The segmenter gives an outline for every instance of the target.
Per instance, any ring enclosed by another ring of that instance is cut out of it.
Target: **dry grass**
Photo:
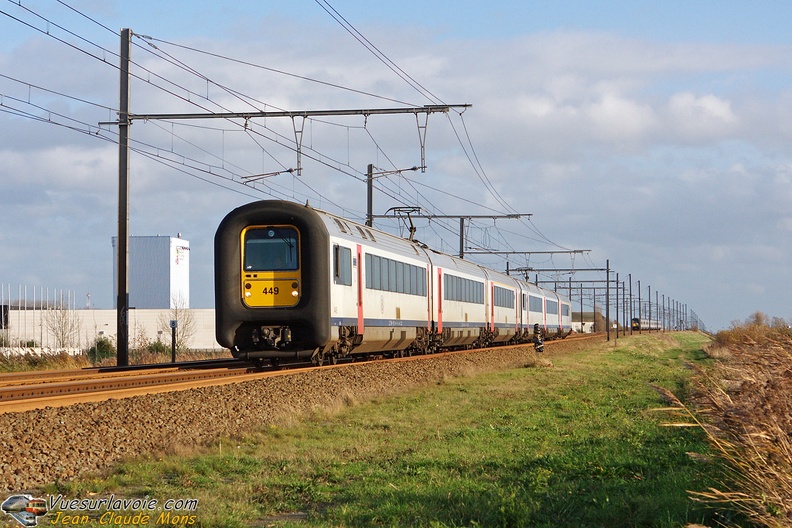
[[[115,354],[93,364],[86,353],[72,355],[65,352],[37,354],[32,352],[18,355],[0,354],[0,372],[14,372],[38,370],[58,370],[88,368],[94,366],[114,366],[118,363]],[[171,352],[153,352],[131,350],[130,355],[130,364],[135,365],[166,363],[172,362]],[[198,351],[189,350],[177,352],[177,361],[193,361],[205,359],[219,359],[232,357],[229,351],[225,349]]]
[[[34,370],[51,370],[74,369],[82,368],[90,366],[90,362],[86,358],[85,354],[71,355],[65,352],[46,354],[38,354],[31,352],[23,354],[0,354],[0,372],[16,372]]]
[[[792,332],[787,325],[774,320],[772,325],[767,325],[767,318],[757,314],[742,325],[734,325],[732,329],[718,333],[708,352],[709,356],[718,359],[713,368],[697,372],[697,411],[708,425],[702,425],[716,451],[726,463],[728,469],[721,488],[693,494],[694,499],[711,503],[730,504],[761,526],[792,526],[792,396]]]

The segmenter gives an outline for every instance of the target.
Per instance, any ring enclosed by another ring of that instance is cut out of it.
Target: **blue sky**
[[[529,33],[559,30],[603,31],[636,38],[670,42],[678,41],[782,44],[788,41],[789,4],[782,1],[743,2],[739,1],[650,2],[633,0],[594,2],[584,0],[556,2],[526,1],[503,1],[485,2],[465,0],[378,2],[359,1],[333,1],[332,6],[352,23],[411,27],[418,25],[436,30],[439,39],[487,39],[508,38]],[[232,2],[201,1],[172,3],[142,2],[107,2],[106,12],[131,27],[141,26],[157,32],[177,37],[200,34],[202,29],[220,28],[236,19],[272,13],[300,21],[323,23],[330,19],[316,2],[306,1],[283,3],[254,1]],[[92,2],[73,3],[90,11]]]
[[[335,1],[329,4],[402,70],[444,103],[474,105],[464,113],[430,117],[427,127],[426,172],[383,178],[374,197],[377,210],[410,203],[440,215],[534,213],[530,221],[475,221],[468,232],[468,244],[501,250],[591,249],[585,256],[511,258],[510,267],[602,267],[608,259],[614,270],[689,306],[710,329],[724,328],[758,310],[777,317],[792,318],[788,295],[792,226],[792,65],[791,8],[784,2],[496,2],[392,2]],[[251,108],[221,86],[264,108],[305,109],[393,107],[392,99],[421,105],[436,102],[404,81],[353,38],[316,1],[268,2],[41,1],[17,3],[0,3],[0,231],[0,284],[69,289],[80,299],[90,292],[94,307],[112,307],[111,237],[116,234],[117,153],[110,128],[93,129],[99,121],[112,121],[118,98],[117,31],[124,26],[156,40],[134,39],[132,112],[200,111],[193,103],[239,110]],[[369,162],[385,169],[411,167],[422,161],[414,116],[311,120],[304,130],[303,176],[284,174],[242,186],[243,175],[281,171],[295,166],[292,123],[270,119],[247,130],[234,123],[134,123],[131,134],[141,147],[132,155],[130,232],[134,235],[183,234],[191,243],[192,307],[212,307],[212,236],[224,213],[245,202],[273,197],[305,202],[360,220],[365,210],[365,190],[359,178]],[[457,251],[456,223],[424,222],[417,237],[448,253]],[[213,81],[202,80],[162,60],[165,52]],[[88,133],[51,124],[67,117],[91,129]],[[504,270],[505,259],[481,255],[478,262]],[[378,227],[399,233],[398,223],[383,221]],[[154,87],[161,78],[173,83],[168,91]],[[540,276],[565,282],[567,274]],[[574,279],[603,278],[578,272]]]

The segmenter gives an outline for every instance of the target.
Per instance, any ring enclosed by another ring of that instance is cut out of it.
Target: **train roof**
[[[479,276],[483,273],[504,283],[518,283],[523,290],[545,296],[558,296],[562,301],[569,302],[566,297],[551,290],[547,290],[514,276],[495,270],[486,267],[458,257],[437,251],[418,241],[406,239],[378,229],[370,227],[309,205],[277,200],[256,202],[261,205],[269,204],[292,208],[295,214],[300,214],[300,208],[315,215],[321,220],[330,236],[366,244],[375,244],[382,249],[408,257],[431,261],[433,265],[440,266],[447,270],[454,270],[459,273]]]

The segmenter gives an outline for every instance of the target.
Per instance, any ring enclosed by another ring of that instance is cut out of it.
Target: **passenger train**
[[[636,331],[653,330],[659,330],[663,328],[659,320],[643,318],[633,318],[631,321],[631,326],[632,330]]]
[[[315,364],[370,355],[403,355],[531,341],[535,322],[550,337],[571,331],[571,303],[567,298],[514,277],[432,250],[417,241],[404,239],[308,206],[285,201],[259,201],[234,209],[220,223],[215,238],[216,338],[220,345],[229,348],[235,357],[275,363],[282,359],[310,358]]]

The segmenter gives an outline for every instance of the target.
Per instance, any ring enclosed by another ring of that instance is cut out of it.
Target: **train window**
[[[385,260],[388,264],[388,291],[394,292],[398,292],[396,278],[397,280],[396,266],[397,262],[393,260]]]
[[[494,303],[496,306],[508,308],[514,308],[515,304],[515,293],[512,291],[495,285],[494,290]]]
[[[373,255],[367,254],[365,258],[366,266],[366,288],[392,292],[426,296],[426,282],[425,269],[406,263]]]
[[[539,313],[543,313],[543,303],[541,297],[529,296],[529,311]]]
[[[389,287],[388,267],[388,263],[387,259],[381,257],[378,259],[380,266],[380,289],[384,291],[388,291]]]
[[[547,314],[558,315],[558,303],[559,302],[548,299],[546,304],[547,308]]]
[[[297,230],[292,227],[266,227],[262,228],[251,228],[246,230],[244,236],[244,261],[243,265],[245,271],[291,271],[299,269],[298,236]]]
[[[352,285],[351,249],[344,246],[334,245],[334,279],[335,283],[350,286]]]
[[[401,262],[395,262],[396,269],[395,273],[396,283],[394,291],[401,293],[405,293],[404,284],[404,264]]]
[[[444,299],[449,300],[483,304],[483,296],[484,284],[473,280],[450,275],[444,275]],[[422,291],[425,291],[425,274],[420,277]]]
[[[380,257],[376,256],[372,256],[371,268],[372,278],[370,283],[370,287],[374,289],[381,289],[381,270]]]
[[[566,304],[562,304],[562,316],[567,317],[570,315],[570,305]]]

